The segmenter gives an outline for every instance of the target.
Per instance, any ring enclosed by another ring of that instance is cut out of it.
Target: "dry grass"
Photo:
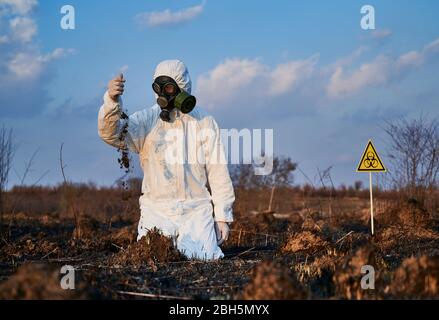
[[[416,203],[389,199],[386,194],[377,194],[376,237],[370,238],[368,220],[368,199],[362,197],[360,192],[353,197],[336,193],[329,199],[318,193],[305,196],[304,190],[286,189],[276,191],[272,208],[274,212],[257,212],[266,210],[269,198],[266,190],[254,191],[238,190],[235,208],[235,219],[229,241],[224,245],[225,259],[209,263],[181,259],[175,251],[170,240],[155,234],[148,239],[136,243],[136,229],[139,216],[138,205],[138,194],[131,189],[99,189],[91,185],[76,185],[73,193],[79,220],[79,228],[71,211],[67,210],[61,188],[16,188],[7,194],[5,221],[9,229],[0,241],[0,285],[10,298],[41,298],[58,297],[54,275],[61,265],[72,264],[77,268],[86,297],[111,298],[119,299],[148,297],[221,298],[244,297],[250,299],[342,298],[347,299],[439,298],[437,287],[437,258],[439,254],[439,221],[437,212]],[[359,287],[361,276],[359,270],[364,263],[374,265],[377,274],[376,291],[364,291]],[[44,264],[44,267],[25,267],[30,260]],[[136,295],[120,294],[120,291],[140,293]],[[32,275],[27,279],[21,266]],[[46,277],[49,288],[42,282]]]

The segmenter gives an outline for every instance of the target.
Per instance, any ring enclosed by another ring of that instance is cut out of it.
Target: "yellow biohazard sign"
[[[357,169],[358,172],[385,172],[386,170],[378,154],[375,149],[371,140],[369,140],[365,150],[358,166]]]

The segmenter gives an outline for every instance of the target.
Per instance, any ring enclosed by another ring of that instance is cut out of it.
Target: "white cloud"
[[[69,48],[70,49],[62,48],[57,48],[50,53],[43,56],[43,61],[46,62],[50,62],[54,60],[62,58],[68,55],[75,54],[77,50],[73,49]]]
[[[402,69],[416,67],[421,66],[424,61],[424,55],[421,53],[415,51],[411,51],[402,55],[397,59],[395,63],[395,67]]]
[[[313,72],[316,64],[319,58],[319,55],[315,55],[305,60],[291,61],[283,64],[279,64],[274,70],[269,73],[270,83],[271,84],[269,88],[268,93],[272,95],[278,95],[286,93],[293,89],[297,83],[301,80],[305,78],[309,78]]]
[[[15,54],[11,59],[8,64],[8,68],[10,72],[14,75],[16,79],[20,80],[24,80],[33,79],[39,77],[42,71],[48,63],[74,52],[73,50],[69,49],[58,48],[50,53],[43,55],[38,54],[29,52],[20,52]]]
[[[318,59],[317,55],[304,60],[296,60],[277,65],[273,69],[263,64],[257,59],[238,59],[240,58],[227,59],[206,73],[199,76],[197,80],[197,95],[202,103],[210,107],[219,103],[230,101],[238,96],[241,91],[245,90],[247,96],[249,92],[257,96],[277,96],[288,93],[295,89],[299,82],[310,77],[313,72]]]
[[[391,80],[404,76],[408,71],[416,69],[423,65],[427,59],[435,54],[439,53],[439,39],[437,39],[427,45],[421,51],[412,51],[405,53],[394,59],[387,56],[381,55],[377,57],[371,62],[365,63],[361,65],[355,70],[351,71],[347,71],[347,66],[340,65],[335,67],[325,91],[329,98],[339,98],[351,95],[366,87],[375,87],[387,83]]]
[[[32,11],[34,7],[38,4],[37,0],[0,0],[0,12],[9,13],[15,14],[26,15]]]
[[[24,53],[20,52],[13,56],[9,62],[8,67],[10,72],[20,79],[36,77],[40,74],[42,68],[42,64],[41,57],[28,53]]]
[[[329,97],[334,98],[351,94],[359,90],[364,87],[371,85],[379,85],[387,80],[388,75],[389,59],[383,56],[380,56],[370,63],[366,63],[362,65],[356,70],[348,74],[347,74],[342,66],[337,67],[331,77],[327,89],[327,93]]]
[[[15,17],[9,21],[10,28],[12,35],[13,38],[19,40],[17,41],[26,42],[30,42],[37,32],[37,26],[34,21],[30,18],[26,17]]]
[[[238,93],[239,89],[246,87],[257,77],[264,72],[264,68],[258,60],[240,59],[235,58],[233,59],[228,59],[221,63],[205,74],[200,76],[197,81],[197,88],[200,101],[205,100],[212,104],[225,101],[234,96]]]
[[[38,28],[36,23],[31,17],[32,11],[38,3],[36,0],[0,0],[0,14],[8,21],[7,26],[6,34],[0,35],[0,43],[6,43],[11,44],[6,49],[0,52],[0,82],[11,81],[18,83],[20,81],[37,80],[44,72],[49,63],[66,55],[73,53],[72,49],[57,48],[51,52],[45,54],[40,52],[39,47],[35,45],[34,39],[37,34]]]
[[[0,0],[0,19],[5,17],[8,21],[8,28],[5,30],[1,30],[5,33],[0,35],[0,43],[7,43],[15,41],[25,43],[30,42],[37,33],[37,26],[33,19],[29,17],[34,7],[38,4],[36,0]]]
[[[353,52],[347,56],[337,59],[335,63],[334,63],[328,67],[325,67],[325,69],[334,70],[334,68],[341,67],[349,66],[353,64],[355,60],[356,60],[364,53],[369,50],[369,48],[364,46],[361,46]]]
[[[184,22],[189,21],[195,18],[200,15],[203,11],[204,7],[204,1],[202,4],[191,7],[178,11],[173,12],[169,9],[162,11],[157,11],[141,13],[136,16],[136,21],[141,25],[146,25],[150,27],[155,27],[165,25],[178,24]]]
[[[370,34],[370,38],[374,40],[383,40],[388,38],[392,35],[392,31],[389,29],[375,29],[377,30],[373,30]]]
[[[323,67],[317,68],[319,56],[315,55],[303,60],[295,60],[269,67],[257,59],[251,59],[229,58],[217,65],[209,71],[200,75],[197,80],[196,94],[200,104],[212,108],[220,104],[225,105],[253,104],[275,98],[279,102],[293,92],[296,98],[302,101],[309,101],[329,103],[336,99],[341,99],[349,97],[363,90],[386,85],[392,82],[397,82],[418,69],[439,55],[439,39],[436,39],[417,51],[410,51],[395,57],[383,54],[376,56],[371,60],[357,65],[353,64],[369,49],[365,47],[360,47],[351,54]]]
[[[423,52],[426,55],[435,54],[439,53],[439,38],[437,38],[437,39],[431,42],[424,47]]]

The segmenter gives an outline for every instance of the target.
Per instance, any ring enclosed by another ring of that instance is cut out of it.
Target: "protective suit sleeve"
[[[220,132],[217,122],[210,116],[207,123],[208,127],[208,133],[205,142],[207,145],[205,150],[206,152],[206,170],[212,197],[212,201],[214,205],[214,216],[215,221],[229,222],[233,222],[233,213],[232,208],[235,198],[232,182],[229,173],[227,165],[227,160],[225,154],[224,146],[221,140]]]
[[[99,111],[98,120],[98,133],[102,140],[111,145],[117,148],[129,150],[138,154],[141,150],[147,134],[151,127],[151,123],[152,119],[147,110],[137,112],[131,115],[126,119],[122,119],[122,101],[120,97],[118,102],[113,101],[109,96],[107,91],[104,96],[104,102]]]

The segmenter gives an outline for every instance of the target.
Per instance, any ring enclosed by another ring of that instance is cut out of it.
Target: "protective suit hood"
[[[191,93],[192,84],[189,72],[186,66],[182,61],[178,60],[164,60],[158,64],[155,70],[153,77],[153,81],[159,76],[168,76],[174,79],[181,90],[187,91],[185,92]]]

